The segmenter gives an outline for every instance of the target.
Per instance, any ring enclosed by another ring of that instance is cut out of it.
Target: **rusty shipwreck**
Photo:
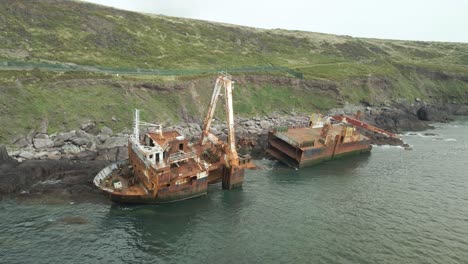
[[[293,168],[299,168],[309,166],[326,161],[332,160],[346,156],[365,153],[369,153],[372,149],[371,140],[360,132],[357,128],[364,129],[390,137],[398,137],[396,135],[360,121],[357,117],[343,116],[324,117],[324,116],[317,114],[312,115],[308,126],[302,127],[279,127],[269,131],[267,153],[287,165]]]
[[[105,168],[96,175],[93,183],[114,202],[131,203],[163,203],[183,200],[207,194],[208,184],[222,182],[223,189],[231,189],[241,186],[244,178],[244,169],[254,167],[250,156],[239,155],[236,150],[232,101],[233,82],[228,74],[222,74],[217,78],[208,112],[204,122],[202,134],[198,143],[192,143],[178,131],[164,131],[160,125],[140,121],[139,110],[135,111],[133,134],[129,137],[128,146],[129,159],[117,162]],[[227,142],[222,141],[210,132],[211,124],[218,100],[224,89],[226,119],[228,130]],[[141,133],[143,126],[145,130]]]

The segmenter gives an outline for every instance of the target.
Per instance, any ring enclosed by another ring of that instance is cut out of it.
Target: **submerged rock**
[[[87,224],[89,223],[88,219],[81,217],[75,217],[77,216],[72,217],[68,216],[70,217],[65,217],[58,219],[57,218],[57,223],[69,225],[78,225]]]

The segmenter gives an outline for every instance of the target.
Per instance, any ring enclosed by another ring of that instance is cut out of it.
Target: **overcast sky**
[[[191,18],[264,28],[280,28],[365,37],[393,39],[464,42],[468,42],[468,0],[340,0],[298,0],[276,1],[240,0],[202,0],[198,1],[190,0],[85,0],[87,1],[134,11]]]

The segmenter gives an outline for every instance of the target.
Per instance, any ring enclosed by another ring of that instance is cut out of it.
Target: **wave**
[[[372,145],[373,148],[388,149],[405,149],[405,147],[397,145]]]
[[[447,142],[451,141],[457,141],[457,140],[453,138],[450,138],[442,140]]]

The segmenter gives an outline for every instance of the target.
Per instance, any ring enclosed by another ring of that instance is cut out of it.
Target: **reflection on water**
[[[208,196],[172,204],[131,206],[98,204],[51,205],[19,204],[12,201],[0,201],[0,263],[264,263],[465,263],[468,257],[468,179],[465,174],[468,169],[468,126],[466,121],[440,126],[430,132],[438,136],[405,135],[405,139],[413,148],[412,152],[392,147],[374,147],[371,155],[363,155],[325,163],[315,167],[293,170],[273,161],[257,161],[262,169],[246,172],[246,181],[242,189],[226,192],[218,186],[210,186]]]

